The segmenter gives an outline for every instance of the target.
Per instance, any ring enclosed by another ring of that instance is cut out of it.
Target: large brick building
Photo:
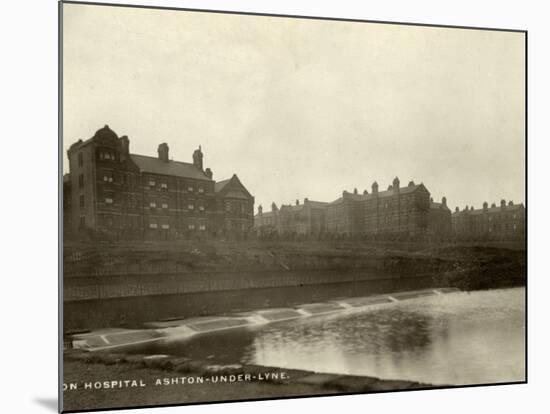
[[[501,200],[500,207],[493,203],[490,207],[486,201],[483,205],[483,209],[475,209],[467,206],[461,211],[457,206],[452,216],[452,221],[453,233],[456,238],[466,240],[516,240],[525,238],[525,208],[523,204],[515,204],[510,200],[507,205],[506,200]]]
[[[440,236],[451,227],[451,211],[447,208],[445,196],[440,203],[434,203],[429,192],[423,184],[415,184],[412,180],[406,187],[400,187],[400,180],[396,177],[386,191],[379,191],[378,183],[374,182],[371,187],[371,194],[366,190],[360,195],[355,189],[353,193],[344,191],[341,197],[327,206],[327,231],[331,233],[350,235],[395,236],[402,236],[406,237],[427,235]]]
[[[130,154],[128,136],[119,137],[107,125],[97,131],[93,137],[85,141],[79,140],[68,149],[69,167],[69,177],[64,186],[65,207],[71,207],[63,213],[71,217],[64,222],[71,227],[73,234],[88,229],[111,237],[133,239],[166,239],[212,235],[242,236],[247,234],[253,225],[253,211],[254,199],[235,174],[230,179],[215,183],[211,169],[203,167],[203,154],[200,147],[194,151],[192,164],[169,159],[169,146],[165,143],[158,145],[158,157]]]
[[[275,233],[282,235],[299,235],[318,236],[322,234],[326,231],[325,214],[326,216],[326,207],[328,203],[310,200],[306,198],[302,205],[297,199],[294,205],[282,205],[279,209],[275,203],[272,204],[272,211],[264,213],[262,206],[258,206],[258,213],[255,217],[254,224],[259,234],[265,235]]]
[[[280,234],[300,234],[325,233],[334,235],[351,236],[410,237],[418,236],[449,237],[451,230],[451,214],[444,196],[441,203],[434,202],[425,186],[411,181],[406,187],[402,187],[396,177],[386,191],[380,191],[376,182],[371,185],[371,193],[365,190],[361,195],[356,189],[352,192],[344,191],[341,197],[331,203],[311,202],[305,201],[303,205],[283,206],[279,209],[273,203],[271,212],[264,213],[260,208],[255,218],[255,226],[259,233],[274,231]]]

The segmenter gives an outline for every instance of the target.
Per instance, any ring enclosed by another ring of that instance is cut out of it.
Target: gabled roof
[[[215,192],[219,192],[219,191],[223,190],[223,188],[232,180],[230,179],[225,179],[227,180],[220,181],[215,183]]]
[[[205,175],[206,174],[193,164],[170,160],[166,162],[157,158],[142,155],[130,154],[130,158],[138,167],[143,172],[147,172],[156,174],[167,175],[189,178],[208,181],[213,181]]]
[[[223,180],[215,183],[215,192],[219,194],[223,192],[223,197],[234,198],[248,199],[253,197],[244,186],[240,181],[237,175],[233,173],[233,176],[229,179]]]

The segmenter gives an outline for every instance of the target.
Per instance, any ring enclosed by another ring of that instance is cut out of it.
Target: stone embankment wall
[[[86,274],[79,274],[69,269],[65,272],[64,285],[64,301],[72,301],[177,294],[263,288],[289,287],[320,284],[339,283],[422,276],[448,266],[436,260],[428,259],[405,259],[401,257],[374,258],[356,255],[340,256],[300,255],[290,255],[273,255],[270,259],[255,263],[245,262],[240,266],[229,266],[225,268],[218,263],[211,265],[197,265],[190,267],[175,260],[142,261],[137,263],[114,266],[99,266],[92,269]]]

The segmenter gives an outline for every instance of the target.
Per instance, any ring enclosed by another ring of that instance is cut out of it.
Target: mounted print
[[[60,392],[63,412],[458,387],[526,382],[526,31],[338,19],[68,2],[60,3],[60,53],[62,228],[60,289]]]

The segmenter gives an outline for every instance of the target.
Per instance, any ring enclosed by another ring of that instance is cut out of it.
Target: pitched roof
[[[482,209],[466,210],[462,210],[457,212],[455,211],[454,210],[453,215],[467,214],[472,215],[480,215],[486,213],[499,213],[503,211],[500,206],[495,206],[497,207],[491,207],[486,210]],[[515,204],[511,205],[506,205],[506,207],[504,211],[516,211],[521,209],[524,208],[523,204]]]
[[[377,192],[379,193],[361,194],[347,193],[345,197],[351,199],[355,201],[361,201],[368,200],[376,198],[382,198],[389,197],[395,195],[395,193],[393,189],[382,191]],[[399,194],[406,194],[411,193],[417,190],[421,187],[425,188],[422,183],[417,185],[411,185],[404,187],[399,187]],[[343,197],[341,197],[336,200],[328,204],[338,204],[343,201]]]
[[[436,202],[431,201],[430,204],[430,208],[435,209],[439,209],[443,208],[449,210],[448,206],[446,204],[445,207],[442,203]]]
[[[294,205],[289,204],[291,205],[281,205],[281,210],[283,209],[287,211],[300,211],[304,208],[304,204]]]
[[[229,198],[233,198],[248,199],[253,197],[246,188],[241,182],[235,173],[231,178],[217,182],[215,184],[215,192],[217,193],[224,192],[223,196]],[[228,185],[232,183],[232,186]]]
[[[223,188],[232,180],[230,179],[225,179],[227,180],[220,181],[215,183],[215,192],[219,192],[219,191],[223,190]]]
[[[196,179],[200,180],[211,181],[205,174],[205,173],[198,168],[193,164],[170,160],[167,162],[154,157],[140,155],[134,154],[130,154],[130,158],[138,167],[141,171],[164,175],[168,175]]]
[[[330,203],[326,202],[316,201],[310,200],[306,200],[304,204],[309,205],[313,207],[324,207]]]

